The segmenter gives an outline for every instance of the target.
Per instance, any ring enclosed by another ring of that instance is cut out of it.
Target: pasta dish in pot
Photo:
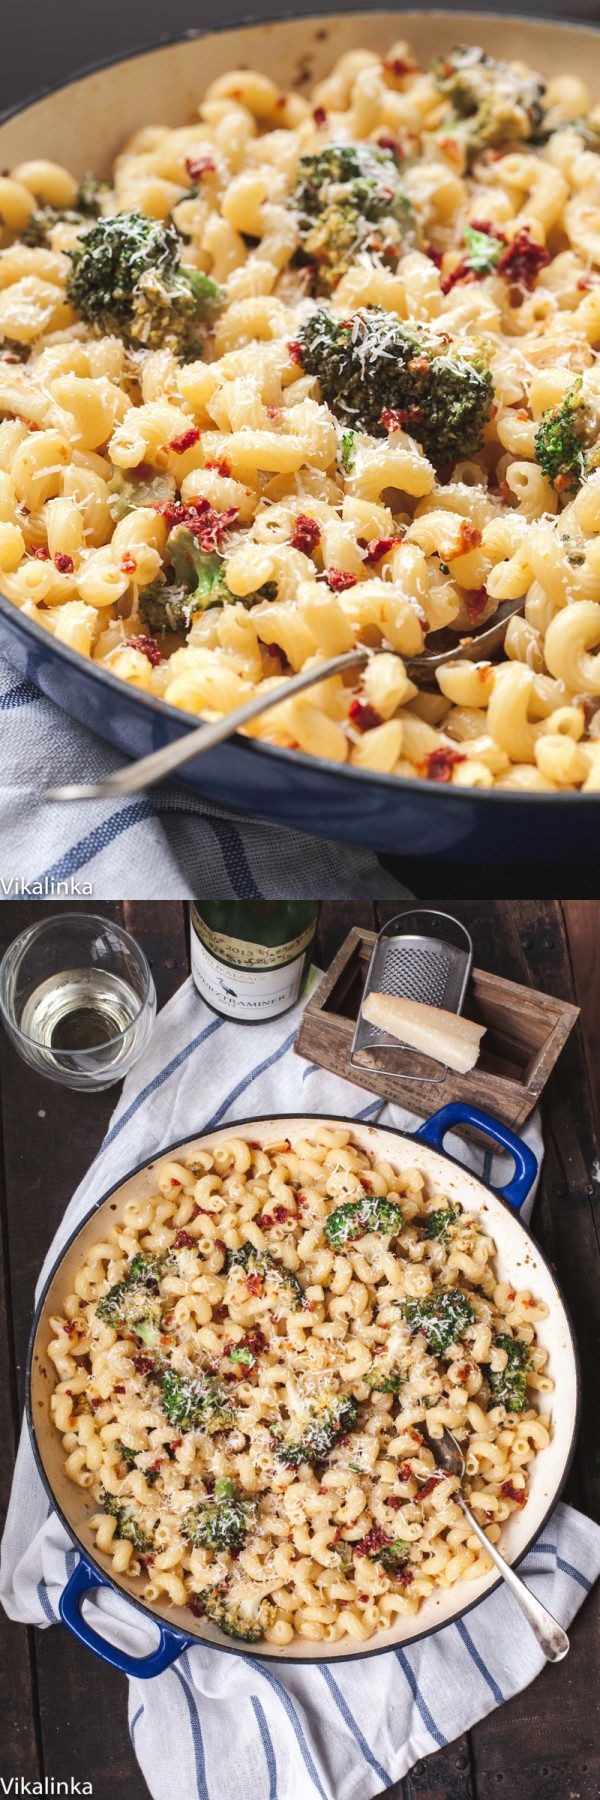
[[[52,1323],[50,1353],[58,1379],[51,1401],[52,1420],[63,1439],[66,1472],[96,1503],[88,1527],[119,1578],[143,1576],[142,1598],[188,1607],[236,1640],[286,1646],[298,1638],[326,1643],[367,1639],[418,1608],[437,1587],[479,1578],[491,1566],[454,1497],[458,1481],[437,1468],[425,1436],[453,1430],[466,1457],[465,1493],[495,1543],[508,1516],[527,1502],[528,1464],[549,1441],[547,1353],[536,1341],[535,1324],[549,1312],[546,1305],[494,1273],[495,1247],[482,1218],[431,1192],[417,1167],[395,1172],[392,1163],[355,1145],[350,1129],[314,1124],[309,1135],[265,1145],[235,1137],[158,1167],[156,1194],[127,1202],[121,1221],[90,1249]]]

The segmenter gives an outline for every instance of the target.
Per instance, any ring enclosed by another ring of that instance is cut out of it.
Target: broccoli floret
[[[340,460],[343,468],[346,473],[350,472],[353,466],[355,458],[355,432],[351,429],[343,432],[340,441]]]
[[[446,1243],[450,1241],[455,1223],[461,1216],[460,1208],[450,1205],[435,1210],[426,1215],[426,1239],[436,1239]]]
[[[91,171],[87,171],[82,178],[77,194],[75,203],[78,211],[87,217],[97,218],[101,216],[103,203],[111,191],[109,185],[98,177]]]
[[[147,1256],[139,1251],[133,1258],[128,1275],[123,1281],[115,1284],[99,1302],[95,1312],[102,1322],[112,1326],[123,1325],[149,1347],[154,1347],[160,1339],[161,1312],[159,1299],[154,1298],[164,1271],[163,1259]]]
[[[342,420],[378,436],[383,434],[382,419],[391,414],[417,438],[436,465],[456,462],[480,448],[482,428],[490,416],[494,393],[492,376],[475,344],[464,341],[459,345],[428,326],[402,320],[378,307],[365,307],[343,322],[333,317],[323,308],[316,309],[302,324],[298,338],[303,369],[318,378],[323,398]]]
[[[193,1610],[197,1613],[202,1612],[227,1635],[248,1643],[255,1643],[276,1620],[276,1604],[267,1596],[260,1599],[245,1597],[239,1600],[225,1585],[204,1590]]]
[[[539,130],[544,117],[543,104],[545,85],[534,76],[521,75],[508,64],[489,57],[482,49],[472,46],[457,46],[448,55],[436,57],[430,67],[439,91],[450,100],[452,111],[442,128],[441,137],[452,136],[463,145],[467,161],[471,162],[486,147],[503,147],[512,142],[528,140]]]
[[[200,271],[181,267],[179,260],[181,241],[175,227],[133,211],[98,220],[69,254],[72,266],[66,285],[67,297],[78,316],[101,332],[121,336],[128,344],[143,348],[170,347],[178,354],[199,353],[198,324],[213,314],[220,304],[221,292],[216,283]]]
[[[195,1547],[205,1547],[216,1550],[238,1550],[243,1547],[249,1527],[255,1518],[256,1510],[254,1502],[240,1499],[236,1496],[233,1480],[221,1479],[216,1482],[214,1500],[200,1504],[186,1514],[181,1527],[184,1537]]]
[[[405,1566],[409,1558],[410,1550],[409,1543],[400,1539],[390,1539],[381,1527],[374,1526],[363,1540],[354,1546],[355,1554],[368,1556],[370,1560],[380,1562],[386,1572],[393,1575]]]
[[[162,1403],[164,1411],[170,1423],[185,1431],[201,1427],[210,1432],[231,1429],[235,1422],[235,1415],[224,1390],[212,1376],[202,1374],[192,1377],[182,1376],[170,1368],[161,1374]]]
[[[234,1268],[241,1268],[261,1297],[269,1300],[273,1311],[283,1300],[288,1310],[297,1310],[304,1302],[304,1291],[296,1275],[268,1251],[258,1251],[248,1240],[238,1249],[228,1252],[225,1267],[227,1275]]]
[[[402,1228],[403,1217],[401,1207],[376,1195],[364,1194],[359,1201],[345,1203],[336,1209],[326,1220],[323,1227],[323,1234],[330,1245],[337,1248],[370,1232],[375,1232],[394,1237]]]
[[[107,484],[109,497],[108,504],[112,519],[118,522],[124,518],[133,510],[139,507],[153,508],[167,504],[175,500],[176,488],[174,477],[166,472],[152,471],[144,475],[132,469],[126,473],[115,467]]]
[[[303,1463],[319,1463],[327,1459],[340,1437],[353,1428],[358,1414],[358,1406],[353,1396],[324,1394],[318,1406],[311,1409],[306,1426],[297,1439],[285,1438],[276,1441],[275,1452],[276,1459],[291,1468],[297,1468]]]
[[[300,159],[298,180],[292,202],[296,209],[302,257],[313,268],[313,292],[328,293],[334,289],[360,251],[367,251],[395,268],[407,238],[414,238],[414,214],[409,200],[401,185],[396,157],[390,150],[366,141],[358,143],[332,144],[316,155],[307,155]]]
[[[396,1394],[408,1377],[400,1371],[391,1367],[375,1363],[369,1372],[364,1377],[366,1384],[372,1391],[377,1392]]]
[[[466,1294],[456,1287],[432,1293],[422,1299],[408,1300],[400,1303],[400,1311],[408,1324],[411,1335],[421,1332],[425,1335],[429,1349],[435,1356],[441,1356],[458,1341],[465,1329],[475,1321],[475,1312]]]
[[[600,461],[600,445],[592,449],[593,438],[597,433],[592,412],[582,398],[582,382],[579,378],[561,401],[542,413],[535,437],[535,452],[537,462],[558,493],[568,495],[575,492]]]
[[[467,259],[469,266],[475,273],[483,275],[493,270],[496,266],[502,254],[504,246],[503,240],[473,227],[466,227],[464,233],[464,239],[467,250]]]
[[[102,1502],[103,1510],[115,1519],[117,1523],[117,1529],[116,1534],[119,1538],[132,1543],[135,1549],[143,1554],[152,1550],[154,1546],[154,1539],[152,1534],[147,1532],[140,1523],[132,1503],[128,1501],[123,1501],[114,1496],[105,1494]]]
[[[226,582],[224,558],[215,550],[203,549],[192,531],[182,524],[177,524],[169,533],[165,549],[165,557],[169,565],[166,580],[159,577],[140,592],[139,609],[150,631],[155,634],[171,631],[186,633],[195,614],[211,607],[239,603]],[[277,588],[275,583],[265,583],[261,589],[245,597],[243,604],[249,607],[261,598],[271,600],[276,598]]]
[[[506,1352],[507,1360],[505,1367],[501,1370],[495,1370],[486,1364],[486,1373],[493,1396],[491,1404],[503,1404],[509,1412],[520,1412],[527,1406],[526,1388],[527,1374],[532,1368],[528,1345],[524,1341],[506,1334],[497,1334],[493,1339],[494,1346]]]

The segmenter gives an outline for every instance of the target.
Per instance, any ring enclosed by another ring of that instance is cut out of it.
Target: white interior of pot
[[[474,13],[408,12],[355,13],[271,21],[187,40],[114,64],[32,104],[0,128],[1,164],[8,167],[24,158],[45,155],[68,165],[77,175],[92,167],[100,174],[107,173],[125,138],[144,124],[179,124],[194,117],[205,86],[229,68],[255,66],[274,78],[280,86],[304,89],[327,72],[337,57],[360,44],[379,51],[399,37],[408,37],[422,62],[458,42],[475,43],[503,58],[522,58],[547,75],[571,73],[598,87],[598,34],[588,28]],[[98,53],[102,56],[102,40],[99,34]]]
[[[392,1137],[378,1128],[357,1122],[352,1125],[353,1136],[366,1151],[384,1158],[399,1170],[415,1166],[423,1172],[433,1194],[459,1201],[465,1209],[480,1213],[497,1246],[496,1264],[499,1278],[529,1289],[549,1307],[548,1317],[536,1326],[538,1338],[549,1354],[548,1371],[556,1386],[547,1398],[552,1416],[552,1442],[529,1466],[529,1498],[523,1511],[514,1513],[502,1530],[501,1549],[509,1561],[515,1560],[538,1532],[563,1479],[574,1434],[577,1404],[575,1359],[568,1322],[552,1273],[513,1215],[470,1173],[431,1150],[395,1133]],[[47,1319],[58,1313],[88,1250],[121,1216],[128,1201],[155,1193],[158,1158],[144,1171],[129,1178],[92,1214],[67,1252],[49,1288],[37,1334],[32,1366],[31,1397],[34,1430],[45,1471],[57,1501],[73,1532],[112,1578],[111,1559],[94,1550],[94,1536],[86,1522],[96,1505],[88,1492],[75,1486],[65,1474],[62,1441],[49,1419],[49,1398],[57,1376],[46,1351],[50,1336]],[[349,1638],[326,1646],[300,1640],[292,1646],[294,1660],[314,1660],[325,1652],[328,1661],[400,1644],[449,1621],[488,1590],[498,1578],[493,1571],[476,1582],[461,1581],[428,1597],[415,1616],[398,1619],[392,1629],[356,1646]],[[250,1121],[236,1130],[263,1144],[312,1135],[319,1125],[340,1123],[330,1119],[283,1117],[265,1121]],[[208,1621],[196,1621],[188,1610],[162,1604],[151,1611],[189,1635],[232,1647]],[[188,1141],[169,1153],[183,1158],[199,1147],[214,1144],[235,1135],[231,1126]],[[116,1578],[124,1593],[143,1599],[144,1576],[132,1582]],[[269,1655],[286,1660],[291,1652],[269,1646]]]

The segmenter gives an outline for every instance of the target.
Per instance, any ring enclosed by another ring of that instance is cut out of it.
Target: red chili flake
[[[371,1193],[373,1184],[369,1179],[362,1175],[361,1180],[361,1186],[364,1191]]]
[[[150,636],[143,635],[129,637],[126,641],[126,646],[138,651],[147,657],[152,666],[158,666],[162,660],[161,652],[155,642]]]
[[[191,154],[185,158],[185,168],[192,182],[200,181],[205,174],[214,172],[216,167],[214,160],[208,153],[199,152]]]
[[[459,1381],[466,1382],[473,1371],[473,1367],[470,1363],[466,1363],[457,1370],[457,1377]]]
[[[231,507],[219,512],[204,498],[200,498],[188,504],[172,501],[157,503],[155,509],[171,526],[183,524],[198,541],[202,550],[208,552],[218,550],[224,533],[235,523],[239,513],[239,508]]]
[[[374,1556],[393,1541],[381,1526],[375,1525],[360,1542],[354,1545],[354,1553],[358,1556]]]
[[[411,1464],[406,1461],[403,1463],[398,1465],[397,1472],[397,1478],[404,1482],[413,1479],[413,1472]]]
[[[385,72],[399,78],[417,72],[417,65],[409,62],[400,57],[384,58],[383,65]]]
[[[213,1320],[219,1323],[225,1321],[228,1317],[228,1308],[224,1305],[220,1305],[212,1308],[212,1316]]]
[[[510,1479],[502,1483],[500,1491],[506,1498],[510,1499],[522,1508],[526,1503],[527,1497],[525,1490],[517,1489]]]
[[[122,572],[129,574],[135,573],[137,569],[137,561],[131,553],[125,553],[121,560],[121,566]]]
[[[383,723],[382,715],[369,703],[356,698],[351,704],[348,714],[350,720],[361,733],[371,730]]]
[[[230,465],[226,458],[219,459],[211,458],[206,460],[204,467],[207,469],[214,469],[223,477],[228,477],[231,473]]]
[[[126,1388],[124,1384],[119,1384],[114,1386],[114,1392],[120,1394],[126,1392]]]
[[[298,513],[289,540],[291,546],[307,555],[311,555],[321,539],[321,531],[317,521],[305,513]]]
[[[551,261],[549,253],[545,248],[531,240],[528,226],[522,226],[503,251],[497,265],[497,272],[504,275],[511,281],[531,292],[540,271]]]
[[[152,1359],[142,1355],[138,1355],[133,1358],[134,1367],[139,1374],[146,1375],[152,1375],[155,1371],[155,1364]]]
[[[398,543],[402,541],[396,534],[378,539],[370,540],[367,544],[364,556],[365,565],[369,566],[377,563],[395,547]]]
[[[389,150],[398,160],[402,160],[406,154],[403,146],[398,140],[387,134],[383,134],[378,137],[377,142],[378,147]]]
[[[453,768],[466,760],[466,755],[443,745],[431,752],[425,757],[421,766],[426,778],[438,782],[447,783],[451,781]]]
[[[167,1446],[168,1450],[174,1453],[178,1448],[182,1446],[183,1442],[183,1438],[179,1437],[179,1438],[170,1441]]]
[[[91,1405],[94,1410],[101,1406],[102,1402],[101,1398],[97,1397],[91,1398]],[[70,1389],[66,1391],[70,1394]]]
[[[179,1230],[176,1235],[174,1241],[174,1248],[197,1248],[197,1240],[188,1232],[184,1230]]]
[[[295,1197],[297,1207],[302,1210],[308,1203],[307,1195],[301,1192],[296,1192]]]
[[[145,1472],[147,1474],[152,1472],[153,1473],[160,1471],[165,1458],[157,1457]]]
[[[499,227],[488,220],[472,219],[470,223],[471,229],[492,237],[501,242],[506,242],[506,237],[504,231]]]
[[[267,1229],[271,1228],[274,1222],[273,1217],[269,1214],[262,1214],[256,1215],[255,1222],[259,1225],[260,1229]]]
[[[200,1596],[192,1595],[189,1599],[187,1603],[189,1609],[195,1617],[201,1618],[205,1617],[205,1607]]]
[[[313,117],[315,124],[319,127],[323,126],[326,122],[327,118],[327,114],[326,109],[322,106],[317,106],[313,111]]]
[[[470,622],[473,623],[479,619],[484,611],[488,601],[488,595],[486,587],[484,586],[477,589],[466,590],[464,598],[466,612]]]
[[[155,1561],[155,1557],[153,1553],[146,1553],[142,1559],[143,1563],[148,1567],[152,1565]]]
[[[74,571],[74,562],[72,557],[66,553],[57,552],[54,557],[54,563],[57,570],[62,573],[71,575]]]
[[[191,1218],[192,1220],[199,1216],[202,1211],[207,1209],[201,1209],[198,1203],[194,1201],[192,1209]]]
[[[408,408],[394,408],[384,409],[380,418],[380,423],[389,431],[393,431],[411,426],[416,428],[423,419],[423,409],[418,406],[412,406]],[[427,365],[427,359],[412,358],[410,368],[419,361]]]
[[[326,569],[326,576],[329,587],[335,592],[341,592],[354,586],[357,582],[357,576],[349,571],[345,571],[335,566]]]
[[[417,1498],[420,1500],[426,1497],[432,1492],[440,1481],[446,1479],[445,1472],[440,1470],[433,1473],[423,1484],[420,1488]]]
[[[197,426],[190,426],[187,430],[182,433],[169,442],[169,448],[177,454],[182,454],[198,442],[200,437],[200,432]]]
[[[466,518],[461,520],[457,550],[453,554],[464,554],[480,545],[482,536],[481,531]]]
[[[442,260],[442,252],[438,247],[430,243],[425,246],[425,253],[430,260],[434,263],[437,268],[440,268]]]
[[[219,1238],[215,1238],[214,1241],[215,1246],[224,1252],[226,1252],[227,1247],[224,1241]]]
[[[359,1601],[363,1603],[368,1603],[369,1597],[367,1594],[360,1594],[358,1597]]]
[[[468,258],[464,256],[451,272],[442,276],[440,284],[442,293],[447,296],[458,283],[468,284],[482,279],[488,271],[474,269]]]
[[[287,347],[291,360],[298,365],[302,365],[302,345],[298,340],[288,342]]]
[[[261,1294],[263,1286],[263,1275],[259,1272],[249,1273],[245,1278],[245,1284],[249,1292],[256,1296]]]
[[[516,1297],[516,1292],[513,1290],[509,1290],[507,1294],[507,1299],[510,1301],[514,1301]]]
[[[587,290],[592,286],[592,282],[590,276],[582,276],[578,278],[576,285],[579,290]]]
[[[49,560],[49,550],[44,546],[39,546],[34,550],[33,554],[36,559],[46,561],[44,560]]]

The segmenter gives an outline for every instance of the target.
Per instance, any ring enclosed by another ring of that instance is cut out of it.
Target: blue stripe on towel
[[[144,1711],[143,1702],[139,1707],[132,1720],[130,1726],[130,1736],[132,1744],[135,1750],[135,1733],[138,1722]]]
[[[220,1121],[234,1103],[247,1088],[253,1084],[255,1080],[282,1057],[290,1048],[294,1042],[296,1035],[296,1028],[278,1049],[261,1063],[257,1065],[231,1090],[222,1104],[213,1116],[204,1126],[205,1133],[212,1130]]]
[[[428,1731],[439,1747],[444,1747],[448,1741],[437,1726],[420,1691],[412,1668],[402,1650],[398,1649],[394,1653],[404,1673],[420,1715]]]
[[[467,1649],[471,1659],[488,1686],[497,1705],[503,1704],[505,1696],[489,1670],[462,1620],[458,1620],[456,1624],[456,1628],[462,1641]]]
[[[205,822],[217,840],[222,855],[225,868],[235,895],[241,899],[263,899],[264,895],[257,885],[252,874],[240,832],[228,821],[206,815]]]
[[[251,1695],[250,1698],[257,1722],[266,1759],[269,1782],[269,1800],[277,1800],[277,1774],[275,1756],[273,1745],[269,1732],[264,1710],[257,1696]]]
[[[0,697],[0,711],[12,711],[41,699],[41,694],[28,679],[25,678],[7,689]]]
[[[367,1119],[372,1114],[381,1110],[385,1103],[384,1098],[379,1098],[357,1113],[355,1116],[357,1120]]]
[[[307,1744],[299,1717],[288,1693],[272,1672],[264,1667],[253,1658],[249,1657],[248,1662],[264,1680],[269,1684],[280,1700],[294,1731],[305,1766],[314,1786],[322,1800],[328,1800],[321,1783],[314,1762]]]
[[[149,800],[139,800],[113,814],[72,846],[56,862],[33,879],[39,882],[64,879],[77,873],[84,865],[109,846],[121,835],[142,821],[154,817],[154,810]]]
[[[36,1589],[39,1602],[42,1609],[49,1623],[54,1624],[59,1622],[51,1604],[43,1576],[38,1583]]]
[[[102,1142],[101,1151],[110,1145],[138,1110],[150,1094],[158,1090],[176,1069],[178,1069],[203,1042],[222,1026],[224,1019],[216,1018],[172,1059],[146,1086],[121,1116]]]
[[[587,1592],[591,1590],[592,1583],[579,1571],[574,1566],[567,1562],[557,1555],[557,1566],[561,1571],[565,1573]]]
[[[210,1800],[206,1777],[206,1768],[203,1741],[198,1710],[187,1683],[194,1687],[187,1650],[179,1659],[184,1667],[187,1679],[174,1664],[171,1669],[179,1682],[185,1697],[190,1720],[195,1762],[198,1800]]]
[[[330,1669],[326,1666],[318,1665],[318,1672],[324,1680],[344,1721],[354,1737],[367,1763],[372,1767],[381,1783],[386,1787],[390,1787],[394,1779],[378,1761],[370,1749],[366,1740],[346,1701],[345,1697],[335,1681]]]

